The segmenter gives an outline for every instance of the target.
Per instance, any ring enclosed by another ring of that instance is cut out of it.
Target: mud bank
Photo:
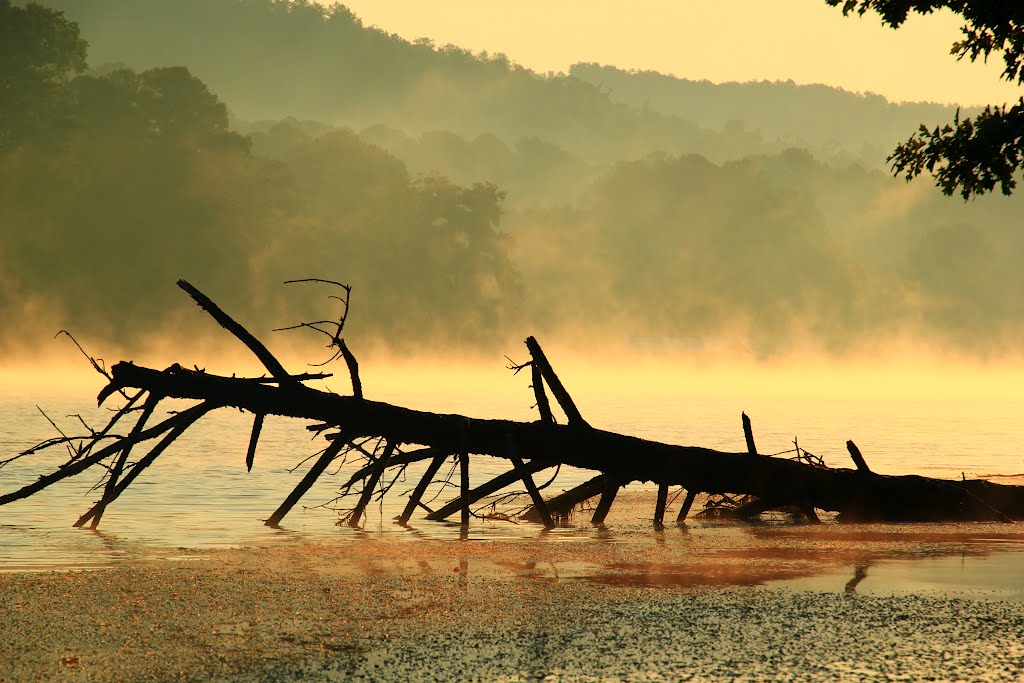
[[[142,560],[102,570],[0,573],[0,681],[51,680],[113,681],[170,680],[266,681],[289,680],[671,681],[770,680],[1012,680],[1024,675],[1024,590],[995,578],[987,588],[967,585],[977,566],[1020,567],[1022,536],[1013,525],[889,527],[823,525],[817,527],[712,525],[652,532],[649,527],[617,527],[599,541],[565,541],[541,534],[532,542],[395,540],[394,536],[218,551],[174,550],[175,559]],[[930,590],[921,590],[921,576],[931,576]],[[945,566],[946,584],[934,574]]]

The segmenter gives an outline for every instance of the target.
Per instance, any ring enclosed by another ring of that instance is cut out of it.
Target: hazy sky
[[[823,0],[717,0],[637,0],[627,3],[615,0],[347,0],[342,2],[368,23],[410,39],[427,36],[440,45],[451,43],[476,51],[502,52],[520,64],[539,71],[563,71],[574,62],[593,61],[628,68],[656,70],[688,78],[716,81],[793,80],[799,83],[825,83],[856,91],[873,91],[895,100],[926,100],[970,104],[1015,101],[1023,90],[999,79],[1001,58],[996,57],[991,65],[959,63],[949,54],[950,45],[960,37],[958,16],[946,11],[926,17],[916,15],[899,31],[883,27],[877,15],[844,17],[839,9],[827,6]]]

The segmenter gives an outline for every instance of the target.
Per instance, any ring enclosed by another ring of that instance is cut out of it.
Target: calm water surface
[[[0,507],[0,571],[53,566],[103,566],[158,550],[263,545],[306,539],[340,539],[384,534],[410,538],[458,538],[458,526],[415,519],[413,532],[392,524],[424,466],[412,466],[383,503],[371,508],[363,531],[335,525],[338,514],[329,507],[311,507],[329,502],[358,461],[329,471],[307,494],[285,520],[284,529],[272,530],[262,524],[305,472],[306,466],[290,470],[320,448],[301,422],[279,419],[266,422],[252,473],[243,464],[252,418],[226,408],[203,419],[151,466],[105,514],[99,532],[71,529],[71,524],[99,495],[91,489],[100,473],[88,471],[20,502]],[[759,451],[775,453],[792,449],[795,436],[801,447],[824,457],[828,465],[850,467],[844,442],[854,438],[874,471],[893,474],[914,473],[949,478],[1024,473],[1022,402],[770,399],[732,399],[619,394],[574,396],[583,413],[594,426],[666,442],[740,451],[745,449],[740,423],[741,410],[752,417]],[[66,429],[75,429],[71,414],[81,414],[92,426],[103,424],[104,413],[95,409],[88,396],[55,391],[28,394],[9,391],[0,395],[0,454],[11,455],[55,433],[36,408],[37,404]],[[455,382],[442,390],[398,393],[378,398],[411,407],[483,417],[533,420],[532,402],[518,385],[505,391],[461,390]],[[9,492],[53,469],[67,454],[56,451],[21,460],[0,470],[0,491]],[[536,525],[477,521],[470,532],[471,538],[490,539],[536,538]],[[474,484],[507,470],[506,462],[478,456],[471,461]],[[551,531],[552,540],[587,540],[595,533],[587,523]],[[550,491],[559,491],[592,476],[591,472],[564,469]],[[439,500],[447,500],[454,492],[435,490]],[[637,526],[649,531],[647,520],[637,520]]]

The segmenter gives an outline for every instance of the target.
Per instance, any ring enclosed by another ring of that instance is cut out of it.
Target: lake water
[[[0,570],[57,567],[108,566],[130,557],[176,549],[264,545],[307,539],[343,539],[382,534],[404,538],[459,538],[458,526],[414,518],[413,530],[402,529],[391,522],[404,506],[403,494],[414,486],[426,463],[412,467],[382,504],[371,506],[363,530],[336,525],[337,512],[322,505],[336,496],[339,485],[360,462],[329,470],[275,531],[262,524],[299,480],[307,466],[293,467],[320,448],[298,420],[267,420],[252,473],[243,465],[252,417],[226,408],[203,419],[166,452],[108,509],[98,532],[70,528],[99,495],[91,490],[101,472],[89,471],[24,500],[0,508]],[[740,419],[741,410],[752,417],[759,451],[773,454],[793,448],[793,438],[832,466],[851,467],[845,448],[846,439],[854,439],[875,471],[890,474],[914,473],[951,478],[1024,473],[1024,460],[1018,446],[1024,441],[1023,401],[999,400],[776,398],[764,393],[752,398],[632,392],[619,386],[615,393],[576,391],[575,400],[593,426],[662,441],[733,451],[745,451]],[[55,433],[36,405],[68,429],[75,427],[68,415],[80,414],[95,427],[103,423],[104,413],[95,409],[87,392],[6,390],[0,397],[0,453],[7,457]],[[533,419],[532,398],[521,382],[499,391],[453,380],[432,390],[390,390],[381,400],[434,411],[525,420]],[[33,456],[0,468],[0,490],[6,494],[54,468],[67,454],[55,452]],[[475,521],[469,537],[487,539],[536,538],[536,525]],[[476,483],[507,470],[507,462],[478,456],[472,459],[472,481]],[[553,530],[551,539],[585,540],[594,533],[587,523]],[[565,469],[547,492],[557,492],[590,477],[594,473]],[[449,499],[455,491],[434,491],[427,496]],[[649,528],[649,518],[636,520],[637,530]]]

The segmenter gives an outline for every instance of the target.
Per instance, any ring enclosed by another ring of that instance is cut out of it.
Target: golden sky
[[[408,39],[430,37],[439,45],[452,43],[474,51],[503,52],[516,62],[538,71],[564,71],[574,62],[591,61],[633,69],[651,69],[688,78],[716,81],[793,80],[799,83],[824,83],[859,92],[877,92],[892,100],[925,100],[968,104],[1014,102],[1024,90],[999,79],[1001,58],[995,57],[990,65],[959,63],[947,53],[960,34],[958,17],[947,11],[928,16],[915,15],[898,31],[882,26],[878,15],[844,17],[839,9],[827,6],[823,0],[719,0],[715,2],[688,0],[429,0],[344,0],[362,20]]]

